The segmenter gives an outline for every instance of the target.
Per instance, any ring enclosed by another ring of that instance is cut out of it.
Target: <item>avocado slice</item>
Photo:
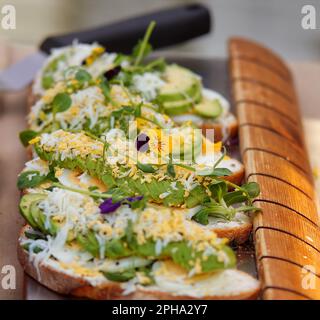
[[[210,118],[216,118],[222,114],[223,110],[223,109],[219,100],[217,99],[211,100],[207,99],[203,99],[203,101],[196,105],[195,105],[194,109],[195,113],[203,117]]]
[[[166,83],[160,90],[157,98],[157,102],[164,108],[166,113],[171,114],[179,114],[187,111],[194,103],[198,103],[201,98],[201,80],[194,74],[189,70],[180,66],[174,64],[168,66],[165,71],[163,75],[165,79]]]
[[[31,213],[31,210],[30,210],[32,203],[37,202],[37,203],[42,200],[46,198],[46,195],[44,194],[33,193],[31,194],[27,194],[22,197],[20,201],[20,206],[19,204],[20,211],[22,215],[30,225],[34,228],[38,228],[37,222],[34,219]]]
[[[48,196],[45,194],[41,194],[35,193],[33,194],[27,194],[22,197],[20,203],[20,211],[23,216],[27,221],[34,229],[38,229],[44,233],[49,233],[52,235],[56,235],[59,225],[55,222],[51,221],[51,225],[48,231],[45,227],[45,221],[46,217],[38,206],[39,202],[45,199]]]
[[[33,201],[30,205],[30,209],[29,207],[30,213],[31,215],[36,224],[37,228],[38,229],[42,232],[44,233],[48,233],[48,232],[45,227],[45,218],[43,215],[43,214],[38,206],[39,202],[43,199],[35,201]]]
[[[192,107],[194,105],[200,102],[202,98],[201,91],[200,86],[193,95],[185,94],[184,94],[177,99],[168,100],[158,99],[158,103],[163,107],[165,113],[169,115],[176,115],[185,113],[189,111]]]
[[[169,115],[177,115],[185,113],[189,111],[193,104],[191,101],[185,100],[180,100],[182,101],[172,102],[166,102],[162,104],[163,109],[164,107],[164,112]]]
[[[201,83],[197,80],[198,81],[194,83],[189,87],[184,89],[180,88],[180,86],[176,84],[171,84],[167,83],[163,89],[160,89],[159,94],[157,98],[158,101],[163,102],[173,102],[180,101],[184,100],[189,97],[192,98],[196,98],[200,93],[201,95]],[[170,93],[169,89],[172,85],[172,90]]]

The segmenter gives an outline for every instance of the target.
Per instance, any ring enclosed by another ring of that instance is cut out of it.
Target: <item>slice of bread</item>
[[[251,233],[252,227],[252,218],[244,213],[237,213],[235,219],[231,221],[221,222],[209,217],[209,223],[207,227],[217,234],[218,237],[222,238],[226,238],[238,244],[242,244],[247,241]]]
[[[61,294],[77,296],[82,298],[99,299],[169,299],[173,300],[178,299],[199,299],[203,300],[218,299],[253,299],[257,297],[259,292],[260,286],[257,280],[244,272],[233,269],[225,270],[209,274],[197,275],[192,277],[188,277],[186,272],[175,264],[168,261],[156,262],[154,270],[155,284],[145,286],[139,285],[135,285],[132,280],[124,283],[108,281],[103,275],[97,276],[82,275],[74,272],[69,268],[61,267],[59,263],[52,258],[40,262],[37,266],[32,262],[34,258],[35,254],[31,254],[19,245],[18,248],[18,257],[26,273],[48,288]],[[20,239],[25,239],[24,232],[31,227],[26,226],[21,230]]]
[[[222,141],[226,141],[233,138],[237,136],[238,132],[238,123],[236,117],[231,113],[227,111],[224,115],[216,119],[206,119],[192,113],[188,113],[180,115],[174,116],[172,118],[177,124],[181,124],[190,121],[198,127],[202,129],[202,132],[204,136],[208,137],[208,139],[215,142]],[[214,137],[210,132],[207,134],[206,130],[211,130],[214,129]]]
[[[229,181],[235,184],[240,185],[242,184],[245,172],[244,165],[242,164],[237,160],[235,160],[238,164],[239,165],[238,170],[234,171],[231,175],[222,177],[220,177],[224,180]]]
[[[225,123],[224,122],[216,121],[208,121],[204,122],[201,126],[202,131],[204,135],[205,135],[207,129],[214,129],[214,141],[216,142],[221,141],[225,141],[229,139],[235,138],[238,134],[238,123],[236,118],[230,112],[228,115],[229,121]]]

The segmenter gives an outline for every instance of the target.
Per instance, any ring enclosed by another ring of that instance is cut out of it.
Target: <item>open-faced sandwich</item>
[[[167,108],[181,106],[181,114],[215,118],[218,113],[209,113],[225,100],[215,95],[210,98],[202,87],[200,79],[190,71],[175,65],[163,65],[163,61],[157,60],[144,65],[142,60],[149,45],[147,41],[150,33],[148,28],[147,35],[134,50],[133,56],[114,55],[112,59],[101,47],[77,44],[54,52],[35,81],[34,92],[38,96],[28,115],[29,129],[20,134],[21,141],[29,148],[31,157],[18,177],[18,186],[23,192],[19,208],[27,224],[21,231],[19,242],[19,258],[26,272],[50,289],[60,293],[96,299],[138,298],[181,299],[246,299],[255,297],[259,290],[259,282],[249,275],[236,269],[236,257],[228,242],[239,244],[248,240],[252,226],[252,216],[258,209],[253,206],[253,200],[259,193],[259,186],[255,183],[241,184],[243,177],[243,166],[239,161],[228,156],[221,142],[210,140],[194,122],[177,120]],[[191,104],[186,101],[183,87],[177,88],[175,84],[184,85],[190,95],[189,84],[197,92]],[[151,90],[145,81],[149,76],[162,85]],[[176,89],[171,106],[162,96],[174,94],[170,87]],[[176,77],[180,79],[173,85],[169,85]]]
[[[70,46],[54,50],[36,77],[32,88],[31,105],[44,94],[45,90],[52,89],[59,81],[67,79],[73,71],[80,67],[88,73],[94,81],[101,77],[106,78],[109,82],[124,85],[130,92],[139,94],[144,102],[151,102],[158,112],[170,115],[176,124],[192,123],[199,128],[203,129],[204,135],[207,129],[214,129],[215,134],[213,138],[217,141],[224,141],[237,135],[237,121],[235,117],[230,111],[230,104],[221,94],[211,89],[203,87],[201,77],[192,71],[176,64],[167,64],[164,59],[154,59],[143,65],[142,61],[150,51],[150,46],[148,42],[155,24],[151,23],[143,40],[134,48],[132,56],[114,53],[107,53],[104,48],[96,44],[91,45],[75,43]]]

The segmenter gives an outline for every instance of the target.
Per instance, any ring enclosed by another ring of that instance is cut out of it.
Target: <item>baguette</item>
[[[41,263],[37,266],[32,262],[35,254],[27,252],[20,244],[18,248],[18,257],[22,266],[27,274],[48,288],[60,294],[77,296],[78,297],[102,300],[111,299],[158,299],[162,300],[191,299],[209,300],[228,299],[255,299],[258,295],[260,286],[258,281],[244,272],[232,269],[216,272],[209,275],[199,276],[194,278],[197,284],[197,286],[184,279],[185,273],[178,267],[172,263],[164,262],[168,269],[167,273],[155,276],[155,284],[148,286],[137,285],[136,288],[131,288],[131,283],[122,283],[109,281],[102,276],[98,276],[92,277],[74,273],[71,269],[61,267],[57,261],[51,258]],[[28,225],[21,229],[20,239],[20,243],[25,239],[24,232],[30,228]]]

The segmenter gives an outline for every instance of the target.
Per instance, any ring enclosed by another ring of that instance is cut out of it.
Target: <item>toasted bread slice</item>
[[[61,294],[72,295],[85,298],[96,299],[178,299],[204,299],[208,300],[213,299],[253,299],[257,297],[260,286],[258,281],[244,272],[233,269],[225,270],[210,274],[205,274],[191,277],[187,277],[185,271],[170,261],[156,262],[154,272],[155,284],[146,286],[136,285],[131,281],[123,283],[109,281],[102,275],[92,275],[75,273],[71,268],[62,267],[57,261],[52,258],[40,262],[37,266],[32,262],[35,254],[31,254],[19,245],[18,248],[18,257],[26,273],[48,288]],[[26,226],[21,230],[20,239],[25,239],[24,232],[31,227]]]
[[[239,245],[245,243],[248,239],[251,233],[252,229],[252,225],[251,221],[246,223],[230,223],[229,225],[226,223],[225,227],[213,227],[212,229],[217,235],[219,237],[228,239]]]
[[[233,172],[231,175],[222,177],[224,180],[229,181],[235,184],[240,185],[241,185],[242,182],[244,177],[245,171],[244,167],[239,161],[235,160],[236,161],[239,163],[239,168],[238,170]]]
[[[209,218],[209,223],[207,227],[217,234],[218,237],[222,238],[226,238],[233,241],[237,244],[242,244],[247,241],[251,233],[252,227],[252,218],[244,213],[239,213],[233,221],[221,222],[217,222]]]
[[[237,136],[238,132],[238,123],[234,115],[230,114],[228,114],[226,119],[230,119],[229,120],[224,122],[214,121],[208,121],[204,122],[201,126],[202,131],[205,136],[205,134],[207,129],[214,129],[214,140],[215,142],[220,141],[225,141],[229,139],[231,139]]]
[[[209,140],[214,140],[214,142],[222,141],[226,141],[233,138],[237,136],[238,132],[238,123],[236,117],[232,113],[228,112],[222,116],[217,119],[205,119],[191,113],[171,117],[177,124],[181,124],[187,121],[191,121],[200,128],[201,128],[204,136],[208,137]],[[206,135],[206,130],[211,130],[214,129],[214,137],[211,133]]]

